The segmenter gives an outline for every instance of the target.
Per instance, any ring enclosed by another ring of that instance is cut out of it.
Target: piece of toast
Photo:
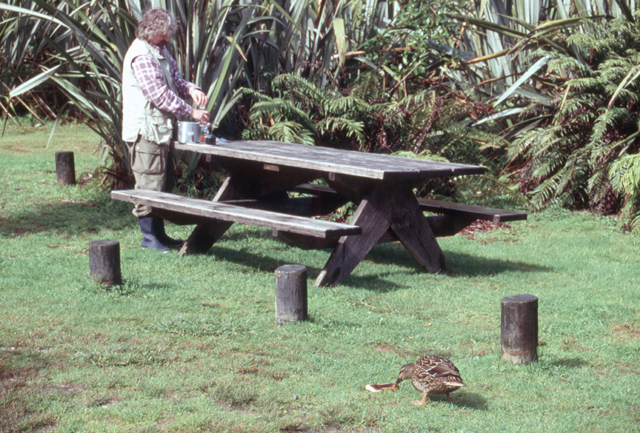
[[[396,390],[399,388],[393,383],[389,384],[370,384],[366,385],[365,389],[371,392],[379,392],[389,390]]]

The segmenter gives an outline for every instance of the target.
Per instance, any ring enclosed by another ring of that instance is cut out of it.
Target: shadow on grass
[[[451,270],[450,277],[463,276],[486,276],[499,274],[505,272],[521,271],[522,272],[552,272],[553,268],[528,263],[509,260],[492,259],[463,253],[450,252],[444,251],[444,255]],[[405,248],[397,244],[384,244],[375,246],[365,259],[375,263],[388,264],[392,264],[419,272],[425,272]]]
[[[289,261],[281,260],[265,255],[252,253],[245,248],[237,250],[215,245],[207,253],[207,255],[214,256],[219,259],[254,269],[258,272],[267,272],[272,273],[282,265],[293,264]],[[377,291],[382,293],[406,288],[405,286],[393,283],[383,278],[391,273],[383,273],[373,276],[360,276],[350,275],[343,285]],[[309,278],[315,281],[321,270],[319,267],[310,266],[306,263],[296,263],[302,265],[307,268]]]
[[[87,191],[86,197],[73,200],[62,200],[56,203],[36,203],[7,217],[0,217],[0,237],[17,236],[27,233],[36,233],[52,231],[62,234],[76,235],[80,233],[95,232],[104,229],[119,230],[123,228],[136,225],[135,219],[131,214],[131,204],[111,199],[107,193]],[[479,256],[445,251],[445,256],[451,268],[450,277],[463,276],[486,276],[515,271],[524,272],[550,272],[553,268],[509,260],[491,259]],[[406,268],[410,272],[424,272],[404,247],[397,243],[376,245],[364,259],[373,263],[394,265]],[[226,259],[258,270],[275,271],[278,267],[288,263],[262,255],[251,254],[244,248],[236,250],[215,246],[208,254],[221,254]],[[382,275],[378,278],[349,276],[348,284],[368,288],[377,286],[376,290],[385,291],[395,290],[403,287],[385,282]],[[224,235],[224,239],[230,241],[244,239],[248,237],[269,238],[271,233],[262,228],[246,227],[239,231],[232,230]],[[320,268],[308,267],[310,277],[317,278]]]
[[[579,368],[590,364],[580,358],[573,358],[569,358],[559,359],[557,358],[549,361],[541,360],[540,362],[544,363],[550,366],[558,367],[573,368]]]
[[[469,409],[486,411],[488,408],[487,400],[478,393],[474,393],[462,391],[459,392],[450,396],[450,404],[460,407]],[[434,399],[434,400],[439,397],[442,401],[446,402],[446,396],[438,396],[436,397],[430,397]]]
[[[490,276],[506,272],[551,272],[553,268],[508,260],[492,259],[459,253],[450,253],[446,255],[452,272],[446,277],[459,277]],[[245,248],[235,249],[214,245],[207,254],[229,262],[248,267],[260,272],[274,272],[279,267],[286,264],[292,264],[288,261],[280,260],[267,255],[254,253]],[[405,268],[407,273],[426,273],[403,247],[395,245],[384,244],[375,246],[364,260],[379,264],[387,264]],[[344,285],[376,291],[382,293],[405,289],[407,287],[384,279],[393,272],[384,272],[376,275],[359,276],[351,274],[343,284]],[[300,264],[307,267],[310,279],[316,279],[322,268],[307,265],[308,263],[301,262]],[[264,233],[257,233],[256,236],[265,237]],[[247,236],[246,230],[241,236]],[[395,273],[403,271],[392,271]]]
[[[98,283],[92,282],[92,286],[94,290],[109,293],[115,296],[132,296],[153,291],[168,291],[176,288],[175,287],[161,282],[153,282],[143,281],[137,278],[128,278],[123,280],[122,285],[108,286],[103,286]]]
[[[103,229],[120,229],[130,225],[134,225],[136,221],[130,213],[131,207],[128,203],[120,202],[111,200],[108,195],[99,194],[89,199],[63,200],[59,202],[35,204],[5,217],[0,218],[0,236],[17,236],[27,233],[39,233],[49,231],[55,231],[60,233],[73,235],[86,232],[94,232]]]
[[[463,276],[467,277],[480,276],[488,276],[500,274],[506,272],[522,272],[526,273],[533,272],[551,272],[555,269],[551,267],[537,265],[529,263],[510,260],[493,259],[460,253],[444,253],[451,269],[450,277]]]
[[[130,215],[131,204],[113,200],[107,194],[87,192],[88,198],[52,203],[40,203],[4,218],[0,218],[0,236],[12,236],[49,231],[54,231],[61,234],[77,235],[79,233],[94,232],[104,229],[112,229],[116,230],[135,225],[137,221]],[[463,276],[486,276],[515,271],[526,272],[550,272],[552,268],[509,260],[491,259],[479,256],[444,251],[451,270],[450,277]],[[376,245],[364,259],[373,263],[394,265],[406,268],[408,272],[424,272],[404,247],[396,243]],[[214,245],[208,254],[218,254],[231,262],[241,264],[257,270],[272,272],[280,266],[289,263],[266,256],[254,254],[243,248],[236,250]],[[363,277],[349,276],[347,284],[359,287],[372,288],[381,292],[396,290],[404,287],[384,281],[384,275],[373,277]],[[232,231],[225,234],[224,239],[228,241],[244,239],[248,237],[269,238],[271,234],[263,228],[247,227],[239,231]],[[307,266],[310,278],[316,278],[321,269]]]
[[[215,259],[222,260],[232,263],[242,265],[254,269],[259,272],[265,271],[268,272],[273,272],[281,266],[288,264],[293,264],[288,261],[277,259],[266,255],[253,253],[246,248],[235,249],[224,247],[214,244],[212,248],[205,254],[209,256],[215,256]],[[299,263],[306,266],[310,277],[315,277],[321,270],[306,263]]]

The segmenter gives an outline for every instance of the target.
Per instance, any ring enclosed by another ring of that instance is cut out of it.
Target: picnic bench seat
[[[342,236],[361,235],[361,228],[353,225],[285,214],[233,204],[186,197],[169,193],[146,190],[117,190],[111,192],[111,197],[118,200],[146,205],[153,208],[153,213],[179,224],[198,224],[216,221],[234,222],[238,223],[271,228],[277,231],[288,232],[318,238],[338,238]]]
[[[489,221],[496,223],[523,220],[527,220],[527,214],[520,212],[495,208],[484,207],[473,205],[421,198],[418,198],[419,205],[423,210],[446,215],[463,215],[477,219]]]
[[[523,220],[527,220],[527,214],[522,212],[458,203],[430,199],[418,198],[417,200],[422,210],[431,212],[441,215],[436,215],[428,216],[427,219],[436,237],[441,237],[454,235],[472,223],[477,220],[484,220],[496,223]],[[294,189],[295,192],[329,197],[336,196],[338,193],[328,186],[322,185],[310,184],[309,183],[297,185]],[[393,241],[395,237],[392,233],[388,233],[378,242],[384,242]]]
[[[527,220],[527,214],[520,212],[458,203],[430,199],[418,198],[418,203],[423,210],[429,211],[435,213],[449,215],[461,215],[494,222],[504,222],[520,220]],[[317,195],[326,195],[330,197],[338,193],[328,186],[324,185],[308,184],[299,184],[294,189],[295,192]]]

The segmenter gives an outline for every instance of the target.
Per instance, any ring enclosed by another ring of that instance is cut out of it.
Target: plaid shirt
[[[165,48],[160,48],[151,44],[151,46],[159,50],[162,55],[170,61],[170,70],[173,80],[173,82],[178,94],[170,90],[165,81],[163,73],[159,64],[150,57],[145,55],[139,56],[134,59],[132,63],[133,73],[141,88],[144,97],[162,111],[168,112],[173,114],[177,117],[182,116],[190,116],[194,109],[180,98],[190,98],[190,92],[198,87],[182,78],[178,69],[178,64]]]

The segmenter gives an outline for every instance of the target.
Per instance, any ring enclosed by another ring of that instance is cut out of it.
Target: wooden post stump
[[[301,265],[284,265],[275,270],[276,279],[275,292],[275,315],[277,323],[290,322],[295,322],[308,319],[307,302],[307,268]]]
[[[65,151],[61,152],[56,152],[55,155],[56,168],[57,182],[60,185],[65,186],[72,185],[76,183],[75,174],[74,153],[70,151]]]
[[[538,333],[538,298],[532,295],[524,294],[505,296],[501,301],[501,359],[515,364],[527,364],[537,359]]]
[[[90,269],[90,278],[95,281],[108,286],[118,285],[122,284],[120,261],[120,257],[119,242],[115,240],[100,240],[90,242],[89,247]]]

